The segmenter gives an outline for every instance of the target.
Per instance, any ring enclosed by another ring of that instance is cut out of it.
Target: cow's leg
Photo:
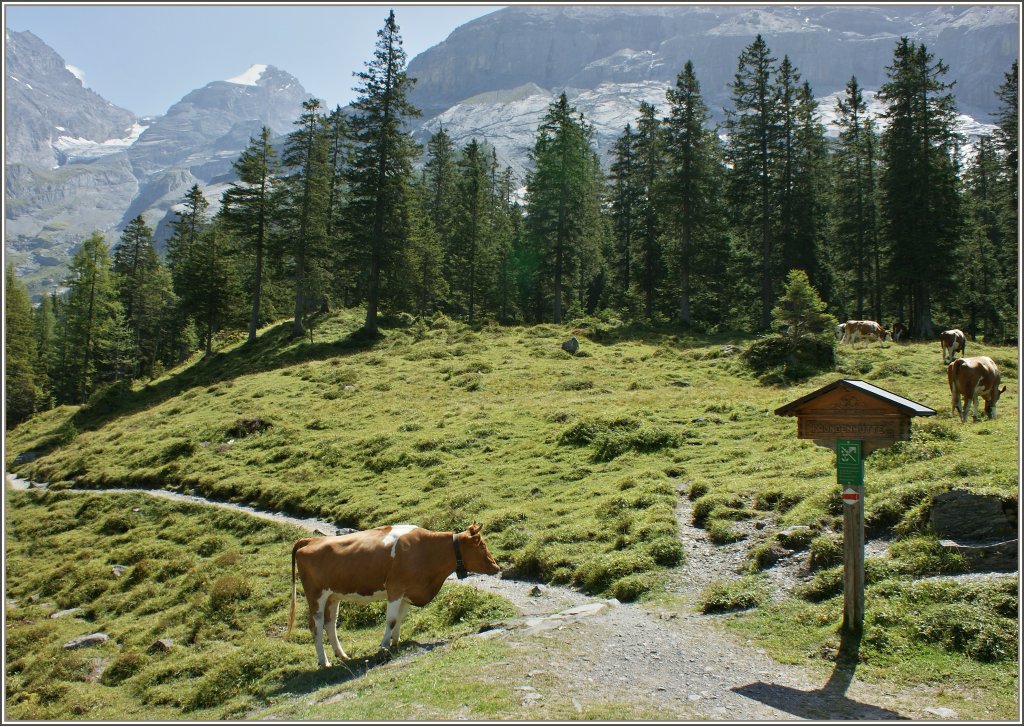
[[[978,404],[979,392],[977,388],[971,393],[971,405],[973,405],[973,413],[972,420],[976,422],[979,420],[979,408]]]
[[[334,653],[340,660],[349,660],[349,658],[343,649],[338,638],[337,631],[337,621],[340,599],[335,598],[328,601],[325,626],[328,638]]]
[[[396,628],[403,599],[401,596],[396,599],[388,601],[386,613],[386,625],[384,635],[380,647],[382,649],[387,649],[392,641],[392,635]]]
[[[324,641],[325,612],[330,593],[325,591],[310,606],[314,642],[320,666],[325,668],[331,666],[325,654]]]
[[[398,646],[400,635],[400,631],[403,621],[409,610],[411,604],[407,599],[402,599],[398,611],[390,642],[392,647]]]

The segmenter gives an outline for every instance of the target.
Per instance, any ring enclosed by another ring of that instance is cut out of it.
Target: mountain
[[[407,72],[417,79],[410,99],[425,112],[414,133],[422,143],[442,125],[460,146],[473,137],[486,138],[521,177],[525,170],[533,135],[547,107],[562,91],[594,127],[596,145],[604,160],[626,123],[634,120],[641,100],[667,111],[665,93],[688,60],[692,60],[714,123],[723,122],[741,50],[760,32],[777,60],[787,55],[816,93],[825,122],[834,114],[835,100],[853,74],[870,97],[884,83],[895,45],[902,35],[923,44],[949,67],[966,134],[992,131],[989,122],[996,108],[995,92],[1017,55],[1019,9],[1006,6],[641,6],[512,6],[457,27],[445,41],[413,58]]]
[[[817,94],[827,94],[842,88],[853,74],[864,88],[875,89],[885,80],[885,70],[900,35],[924,44],[949,66],[961,110],[974,116],[992,111],[993,95],[1017,53],[1019,10],[1016,6],[708,6],[512,6],[471,21],[454,30],[446,40],[412,59],[408,74],[418,79],[410,98],[431,117],[459,102],[483,92],[514,89],[529,83],[548,89],[585,88],[652,81],[672,83],[687,61],[692,60],[708,104],[717,115],[729,101],[728,85],[733,79],[740,51],[760,32],[777,59],[787,54]]]
[[[998,103],[995,95],[1019,48],[1019,8],[1005,5],[899,6],[563,5],[506,7],[458,27],[444,41],[411,59],[407,73],[417,79],[410,98],[424,113],[410,128],[422,144],[442,125],[460,146],[474,137],[491,143],[522,180],[537,127],[549,105],[562,91],[594,127],[596,147],[606,161],[613,142],[644,100],[666,111],[665,93],[685,64],[692,59],[714,122],[722,122],[740,52],[761,32],[776,59],[787,55],[817,95],[824,122],[830,122],[837,97],[853,74],[872,102],[901,35],[923,44],[949,67],[966,134],[988,132]],[[232,175],[232,163],[264,123],[279,137],[289,132],[309,95],[292,75],[271,66],[255,65],[235,77],[192,91],[159,117],[140,119],[87,90],[59,56],[31,33],[6,32],[5,252],[35,296],[60,283],[73,247],[96,228],[113,243],[129,220],[141,213],[165,240],[174,207],[194,183],[199,183],[214,210]]]
[[[113,244],[126,224],[140,213],[165,239],[174,208],[193,184],[199,183],[215,210],[219,205],[220,193],[232,179],[232,165],[247,144],[267,124],[278,137],[289,132],[309,95],[295,77],[273,66],[255,65],[234,78],[210,83],[189,93],[160,117],[141,119],[85,88],[61,57],[31,32],[5,32],[6,81],[5,172],[6,184],[5,257],[13,262],[35,297],[62,283],[68,261],[77,244],[94,230],[102,231]]]

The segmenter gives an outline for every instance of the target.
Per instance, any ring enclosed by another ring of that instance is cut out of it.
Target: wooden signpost
[[[864,615],[864,459],[875,450],[889,446],[896,441],[910,440],[910,419],[915,416],[935,416],[934,410],[860,380],[841,379],[775,410],[776,415],[796,416],[798,421],[798,438],[809,439],[836,452],[837,481],[844,504],[843,533],[844,555],[844,629],[853,632],[861,632]]]

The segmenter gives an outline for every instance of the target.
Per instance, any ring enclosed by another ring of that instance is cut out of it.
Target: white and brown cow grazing
[[[974,409],[973,416],[974,420],[978,420],[978,400],[979,394],[985,401],[984,411],[988,418],[995,418],[997,403],[1001,394],[1006,391],[1006,385],[1000,387],[1000,372],[994,361],[986,356],[970,357],[953,360],[947,367],[947,375],[952,398],[952,408],[965,424],[972,404]]]
[[[891,337],[894,342],[899,342],[906,337],[908,333],[908,329],[905,324],[899,321],[897,321],[892,324],[890,332]]]
[[[960,329],[952,329],[943,331],[939,334],[940,342],[942,347],[943,363],[945,364],[951,362],[955,357],[956,352],[960,352],[962,358],[965,354],[965,335]]]
[[[870,339],[875,338],[882,342],[891,340],[890,334],[878,322],[867,320],[849,320],[842,324],[843,334],[841,344],[854,344],[861,338]]]
[[[301,539],[294,544],[292,552],[292,595],[286,637],[291,631],[295,621],[297,569],[309,608],[308,623],[313,636],[319,662],[323,668],[330,665],[325,654],[324,637],[325,629],[335,656],[344,660],[348,659],[337,637],[338,608],[341,601],[364,603],[387,600],[386,625],[381,648],[397,645],[401,625],[410,605],[424,606],[434,598],[449,575],[455,571],[461,579],[471,572],[493,575],[501,571],[482,539],[479,526],[473,524],[464,532],[435,532],[412,525],[385,526],[338,536]]]

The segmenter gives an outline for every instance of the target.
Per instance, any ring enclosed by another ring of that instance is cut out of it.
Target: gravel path
[[[684,607],[660,608],[599,600],[571,589],[476,575],[462,582],[501,595],[513,603],[523,613],[519,619],[485,635],[521,643],[531,638],[543,646],[537,673],[560,673],[559,690],[576,704],[593,702],[595,698],[645,704],[681,719],[742,720],[866,720],[958,718],[947,709],[928,711],[920,691],[885,690],[858,682],[849,668],[837,667],[830,675],[804,667],[776,663],[764,651],[725,629],[721,621],[730,615],[701,615],[694,606],[703,588],[715,580],[737,577],[744,562],[744,543],[716,546],[709,541],[705,531],[692,526],[689,500],[681,495],[678,514],[680,536],[687,554],[683,565],[670,571],[668,590],[682,601]],[[149,494],[173,500],[215,505],[325,533],[333,533],[333,524],[160,490],[144,490]],[[779,564],[774,583],[778,593],[786,592],[806,577],[799,557]],[[9,487],[21,489],[37,486],[8,474]],[[884,553],[886,542],[869,543],[873,555]],[[541,701],[543,696],[530,687],[528,697]],[[83,491],[126,492],[135,489],[79,490]],[[753,521],[736,525],[755,527]]]

